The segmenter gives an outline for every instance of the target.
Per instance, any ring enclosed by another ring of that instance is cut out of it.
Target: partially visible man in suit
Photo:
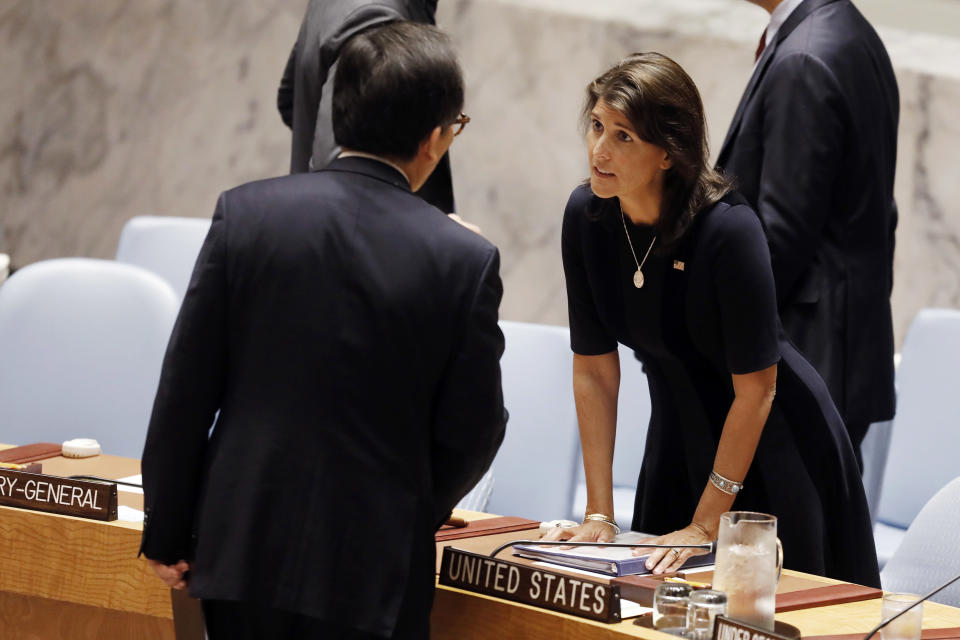
[[[769,11],[772,17],[758,47],[756,64],[719,155],[718,166],[736,178],[738,187],[762,218],[768,236],[781,316],[788,335],[824,378],[842,415],[861,464],[860,445],[870,423],[892,418],[894,411],[893,335],[890,302],[895,229],[897,214],[893,196],[899,105],[897,84],[888,55],[876,32],[849,0],[749,0]]]
[[[210,638],[427,638],[435,575],[434,533],[489,465],[505,434],[499,364],[504,342],[496,320],[502,292],[497,249],[412,193],[430,174],[464,123],[462,76],[448,39],[434,27],[403,21],[365,32],[349,40],[341,54],[333,105],[334,133],[344,152],[324,170],[246,184],[221,194],[167,351],[143,456],[145,517],[141,551],[166,583],[202,598]]]
[[[338,155],[339,147],[334,139],[331,115],[337,60],[341,48],[351,37],[368,29],[394,21],[407,20],[434,25],[437,0],[310,0],[295,44],[288,59],[278,91],[277,106],[283,120],[292,130],[291,173],[322,169]],[[445,154],[435,171],[417,193],[426,200],[446,213],[455,212],[449,157]]]

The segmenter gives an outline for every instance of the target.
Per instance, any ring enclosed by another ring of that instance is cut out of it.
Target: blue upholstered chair
[[[864,467],[862,476],[865,492],[870,510],[872,523],[876,524],[878,516],[879,502],[882,491],[882,485],[889,453],[893,423],[891,420],[871,424],[861,446]]]
[[[116,261],[138,265],[168,281],[181,301],[186,290],[201,246],[210,228],[211,218],[197,218],[155,216],[138,216],[129,220],[123,228],[116,253]]]
[[[0,289],[0,443],[60,442],[77,437],[97,438],[106,454],[140,457],[165,350],[180,302],[167,282],[141,268],[112,261],[72,258],[36,262],[17,271]]]
[[[462,498],[456,506],[456,508],[474,511],[486,511],[493,488],[494,480],[492,471],[488,470],[468,494]]]
[[[937,491],[960,473],[960,388],[957,384],[957,364],[960,360],[960,310],[924,309],[919,312],[910,327],[902,351],[902,359],[897,371],[898,400],[877,514],[878,521],[874,530],[881,565],[890,558],[908,528],[923,506]]]
[[[651,403],[647,380],[641,364],[636,358],[632,350],[620,344],[619,351],[621,376],[618,404],[616,442],[613,467],[614,518],[623,531],[629,530],[632,520],[637,480],[643,457],[651,412]],[[586,507],[586,484],[583,467],[579,464],[574,501],[569,517],[574,520],[582,520]]]
[[[883,589],[890,591],[925,594],[960,573],[960,555],[956,552],[960,541],[960,477],[952,480],[928,501],[912,521],[899,546],[882,571],[881,578]],[[960,582],[956,582],[931,598],[931,600],[960,608]]]
[[[506,343],[505,352],[501,361],[505,404],[510,414],[504,441],[492,465],[494,483],[487,509],[491,513],[545,520],[565,518],[570,513],[579,458],[577,423],[572,388],[572,361],[568,328],[552,326],[501,321]]]

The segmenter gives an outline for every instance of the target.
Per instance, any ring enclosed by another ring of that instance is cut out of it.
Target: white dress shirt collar
[[[784,0],[772,11],[769,23],[766,29],[766,37],[765,46],[769,46],[775,37],[777,32],[792,13],[804,0]]]

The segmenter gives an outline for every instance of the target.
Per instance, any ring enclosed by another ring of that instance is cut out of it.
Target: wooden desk
[[[142,525],[135,523],[94,521],[0,506],[0,638],[7,640],[109,639],[168,640],[175,638],[169,590],[155,577],[143,558],[136,558]],[[432,640],[517,640],[551,638],[567,640],[670,639],[667,635],[634,625],[632,620],[609,625],[438,585],[432,619]],[[874,600],[781,613],[776,617],[800,628],[805,635],[866,633],[879,621],[880,600]],[[139,473],[139,461],[106,456],[83,460],[56,459],[43,461],[44,471],[61,475],[88,474],[116,478]],[[960,627],[960,609],[932,603],[924,603],[924,628]],[[121,492],[121,504],[142,508],[141,497]],[[457,512],[468,520],[490,516],[473,512]],[[831,585],[837,581],[786,571]]]
[[[487,640],[491,638],[527,639],[560,638],[567,640],[624,640],[629,638],[666,639],[675,637],[634,625],[632,619],[616,624],[603,624],[529,606],[505,601],[444,586],[438,586],[432,617],[432,640]],[[881,600],[866,601],[800,610],[777,614],[777,618],[800,629],[804,637],[809,636],[852,633],[867,634],[880,620]],[[926,601],[923,613],[923,629],[960,628],[960,609]],[[785,569],[784,573],[833,584],[838,582]]]
[[[0,506],[0,637],[11,640],[117,638],[174,639],[174,632],[169,590],[157,579],[144,558],[137,558],[142,527],[139,523],[98,521]],[[59,458],[42,461],[45,473],[60,475],[89,474],[117,478],[140,473],[139,461],[109,456],[80,460]],[[142,510],[142,496],[121,492],[119,502]]]

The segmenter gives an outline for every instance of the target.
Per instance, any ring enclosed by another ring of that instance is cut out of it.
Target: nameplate
[[[565,613],[602,622],[620,622],[620,600],[619,589],[609,584],[540,569],[531,566],[500,560],[450,547],[444,547],[439,580],[440,584]]]
[[[53,476],[6,469],[0,469],[0,505],[11,506],[105,521],[117,520],[117,491],[116,484],[95,481],[77,480]]]
[[[801,636],[799,630],[791,625],[776,621],[776,631],[769,631],[738,620],[733,620],[719,615],[715,618],[713,636],[713,640],[800,640]]]

